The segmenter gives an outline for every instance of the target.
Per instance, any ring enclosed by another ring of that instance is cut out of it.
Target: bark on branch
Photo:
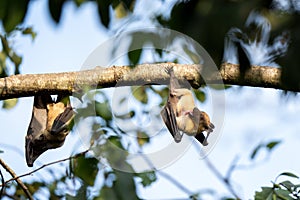
[[[222,64],[219,71],[208,67],[203,68],[203,65],[192,64],[158,63],[153,64],[141,64],[132,69],[128,66],[115,66],[107,68],[97,67],[95,69],[75,72],[40,74],[24,74],[7,77],[0,79],[0,100],[21,97],[32,96],[45,93],[50,94],[54,94],[63,93],[72,95],[72,93],[84,91],[87,87],[94,88],[100,88],[136,85],[153,84],[168,84],[168,75],[165,71],[165,67],[174,67],[175,74],[178,78],[188,80],[192,86],[196,88],[204,84],[224,84],[282,89],[288,90],[290,88],[284,88],[281,82],[281,70],[278,68],[262,66],[253,66],[244,73],[241,73],[238,65],[226,63]],[[290,90],[295,91],[296,88]],[[297,87],[296,91],[300,91]]]

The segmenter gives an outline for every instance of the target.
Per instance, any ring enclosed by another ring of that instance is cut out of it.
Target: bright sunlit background
[[[300,137],[298,136],[300,128],[300,99],[298,95],[292,95],[284,96],[280,90],[244,87],[233,87],[225,91],[225,117],[223,127],[216,127],[221,133],[218,143],[208,157],[221,173],[225,175],[233,160],[238,156],[240,165],[247,166],[233,172],[232,177],[235,189],[243,199],[250,199],[254,197],[254,192],[260,190],[260,186],[269,185],[281,172],[288,171],[300,175],[300,163],[298,157]],[[24,59],[21,68],[22,74],[75,71],[80,70],[85,60],[93,50],[110,37],[114,33],[107,33],[105,29],[101,27],[96,9],[92,3],[86,4],[78,9],[71,3],[66,3],[61,22],[58,26],[54,25],[49,16],[46,1],[31,1],[29,13],[24,22],[28,25],[32,25],[38,34],[34,42],[28,37],[16,39],[15,46]],[[24,150],[25,138],[32,111],[33,97],[28,98],[20,98],[17,106],[10,110],[0,109],[0,117],[2,125],[0,146],[5,152],[0,156],[19,175],[32,170],[26,166]],[[163,171],[171,176],[191,191],[195,192],[212,188],[221,196],[229,193],[224,185],[211,171],[200,157],[197,149],[192,146],[182,157],[172,164],[165,167]],[[164,199],[187,198],[186,193],[178,188],[173,183],[159,175],[158,180],[148,187],[138,187],[139,198],[148,199]],[[67,137],[65,144],[62,148],[46,151],[36,162],[34,168],[48,162],[68,157],[72,152],[78,152],[85,149],[75,131]],[[282,140],[282,142],[270,155],[260,152],[253,166],[248,158],[255,147],[261,142],[265,143],[274,140]],[[140,18],[152,14],[140,6],[136,6],[136,9],[142,9],[138,13]],[[160,8],[156,1],[149,1],[147,8],[155,6],[155,11]],[[43,177],[43,171],[23,179],[28,180],[38,177]],[[154,139],[146,148],[159,148]],[[173,140],[166,130],[164,140]],[[199,107],[208,111],[207,102]],[[150,26],[150,22],[143,21],[143,26]],[[218,115],[218,110],[214,110],[210,115]],[[212,89],[207,89],[216,94],[220,92]]]

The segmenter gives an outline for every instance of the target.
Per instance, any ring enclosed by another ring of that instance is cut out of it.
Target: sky
[[[281,144],[268,156],[262,152],[258,156],[259,163],[249,168],[234,171],[232,175],[234,188],[243,199],[253,199],[254,192],[259,190],[261,186],[271,186],[271,182],[282,172],[287,171],[300,175],[300,163],[297,159],[300,139],[298,136],[300,128],[298,121],[300,114],[299,95],[284,96],[280,90],[243,87],[233,87],[225,91],[217,91],[209,88],[205,88],[209,95],[207,101],[199,106],[211,115],[218,117],[218,109],[225,108],[225,113],[223,123],[219,123],[215,131],[218,135],[218,140],[213,149],[209,152],[208,157],[221,173],[225,175],[234,157],[239,156],[239,164],[249,165],[249,155],[259,142],[268,142],[274,140],[283,140]],[[23,57],[21,69],[22,74],[74,71],[80,70],[88,57],[95,49],[110,37],[113,33],[107,33],[100,25],[98,16],[95,7],[90,3],[78,9],[72,4],[67,4],[62,17],[62,22],[55,27],[47,12],[45,1],[32,1],[29,13],[24,23],[28,25],[33,25],[38,34],[34,42],[27,38],[16,40],[16,48]],[[17,106],[10,110],[0,110],[0,116],[2,128],[0,146],[5,152],[0,157],[19,175],[32,170],[26,166],[24,154],[25,137],[30,120],[33,101],[33,97],[20,98]],[[177,159],[161,168],[162,171],[168,174],[195,193],[202,189],[215,189],[220,196],[229,194],[224,186],[216,177],[201,158],[198,149],[192,145]],[[158,181],[146,188],[138,187],[138,195],[144,199],[164,199],[187,198],[187,195],[168,180],[163,177],[159,176]],[[39,158],[34,168],[48,162],[67,157],[74,151],[80,151],[86,148],[83,144],[78,143],[79,137],[76,132],[69,135],[63,147],[55,150],[48,151]],[[172,142],[171,136],[166,132],[161,136],[156,138],[146,147],[147,151],[157,152],[164,146]],[[29,180],[40,176],[50,178],[41,173],[37,175],[33,175],[23,180]],[[225,99],[221,101],[216,100],[221,94],[225,94]],[[213,101],[217,102],[216,106],[212,107]],[[154,6],[154,3],[149,3],[148,7]],[[180,148],[176,144],[174,148]],[[160,7],[156,5],[156,10]]]

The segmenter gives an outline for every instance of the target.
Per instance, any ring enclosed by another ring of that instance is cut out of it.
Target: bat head
[[[198,129],[197,133],[200,133],[205,131],[208,132],[213,132],[213,130],[215,127],[210,121],[210,119],[207,113],[204,112],[199,110],[199,109],[195,107],[193,111],[193,115],[195,120],[197,119],[199,121],[195,122],[198,123]]]
[[[193,119],[198,121],[194,123],[198,123],[198,128],[196,136],[195,136],[197,140],[201,142],[204,146],[208,145],[207,139],[210,133],[214,131],[212,130],[215,128],[214,124],[210,122],[210,119],[207,113],[204,112],[199,110],[198,108],[194,108],[193,113]],[[204,131],[207,132],[207,136],[205,137],[203,133]]]
[[[32,167],[35,160],[43,153],[48,149],[48,145],[44,135],[43,133],[38,135],[28,134],[25,138],[25,143],[26,159],[27,165],[30,167]],[[28,130],[28,132],[31,131],[33,130]]]

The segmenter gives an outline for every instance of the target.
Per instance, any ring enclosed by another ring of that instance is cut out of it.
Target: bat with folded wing
[[[199,110],[195,105],[192,93],[189,89],[185,88],[180,85],[178,80],[174,74],[173,67],[166,70],[170,76],[170,83],[169,94],[168,99],[166,104],[163,108],[161,112],[161,116],[169,131],[172,135],[175,141],[176,142],[180,142],[184,133],[188,135],[193,136],[203,145],[205,146],[208,144],[207,139],[209,135],[214,129],[214,125],[210,121],[209,116],[204,112]],[[207,132],[207,137],[202,133],[205,131]]]
[[[58,95],[55,102],[50,95],[40,95],[34,97],[34,102],[32,116],[25,139],[25,147],[26,161],[28,166],[32,167],[35,160],[43,153],[49,149],[52,149],[60,147],[64,144],[65,139],[68,134],[70,130],[70,126],[71,122],[75,115],[75,113],[70,105],[69,97],[67,96]]]

